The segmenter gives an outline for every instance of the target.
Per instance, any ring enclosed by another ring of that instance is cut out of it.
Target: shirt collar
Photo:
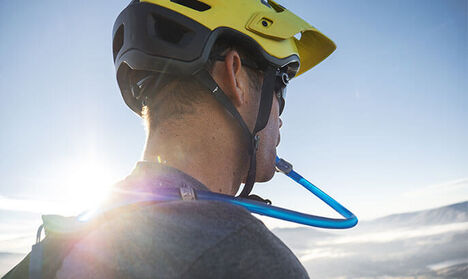
[[[186,186],[190,187],[196,190],[209,191],[209,189],[202,183],[191,176],[175,168],[157,162],[143,161],[139,161],[130,175],[124,180],[116,185],[116,188],[130,190],[129,187],[133,191],[146,191],[150,192],[158,189],[159,188],[178,188]]]

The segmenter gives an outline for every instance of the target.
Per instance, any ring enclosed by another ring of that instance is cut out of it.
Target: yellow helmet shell
[[[158,5],[182,14],[191,19],[212,30],[222,27],[227,27],[249,36],[259,44],[268,55],[279,59],[283,59],[292,55],[297,55],[300,60],[300,68],[296,75],[300,75],[316,65],[326,58],[336,49],[336,45],[327,37],[301,18],[273,1],[249,0],[228,0],[224,1],[216,0],[188,1],[178,0],[173,1],[165,0],[143,0],[141,1]],[[187,2],[200,2],[200,7],[190,7]]]

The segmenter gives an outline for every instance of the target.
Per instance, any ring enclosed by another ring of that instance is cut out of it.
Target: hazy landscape
[[[293,251],[297,255],[308,271],[311,278],[420,278],[468,278],[468,201],[439,208],[416,212],[392,215],[371,221],[360,222],[355,229],[340,231],[322,230],[304,227],[273,230]],[[34,240],[35,231],[40,222],[40,214],[14,212],[2,210],[0,214],[0,221],[2,225],[0,229],[0,275],[4,274],[28,252]]]
[[[462,278],[468,278],[468,202],[464,202],[434,209],[409,213],[392,215],[367,222],[361,222],[356,228],[346,231],[319,230],[310,228],[278,229],[273,230],[293,251],[299,258],[306,268],[311,278]]]

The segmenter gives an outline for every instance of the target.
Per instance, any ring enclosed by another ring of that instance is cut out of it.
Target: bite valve
[[[292,164],[283,159],[276,157],[276,163],[275,161],[276,166],[276,170],[277,172],[281,172],[287,175],[288,174],[293,170],[293,168]]]

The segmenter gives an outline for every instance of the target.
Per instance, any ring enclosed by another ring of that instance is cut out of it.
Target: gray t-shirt
[[[112,216],[78,242],[64,260],[62,266],[57,273],[57,279],[68,278],[308,278],[306,271],[291,251],[256,218],[242,207],[226,203],[213,201],[181,201],[141,204],[128,210],[122,210]],[[187,186],[200,190],[208,190],[203,184],[182,172],[157,163],[139,162],[132,174],[116,186],[120,193],[131,191],[153,191],[159,187],[178,187]],[[118,193],[115,200],[120,198]]]

